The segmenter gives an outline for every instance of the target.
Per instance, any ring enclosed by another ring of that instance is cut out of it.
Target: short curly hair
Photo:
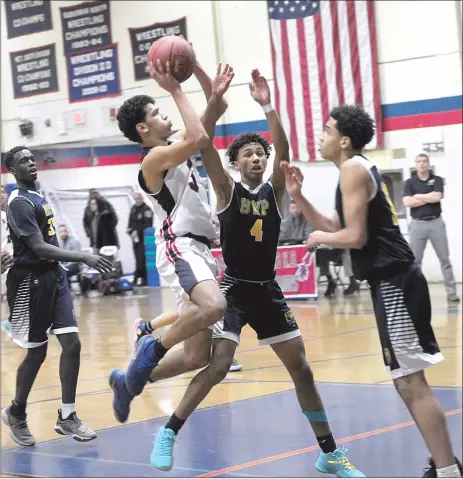
[[[353,150],[361,150],[373,139],[375,132],[375,128],[374,121],[366,111],[359,107],[352,105],[342,105],[331,109],[330,116],[337,122],[336,127],[342,136],[350,138]]]
[[[236,137],[232,143],[228,148],[226,154],[228,156],[230,164],[234,164],[237,159],[238,153],[241,148],[245,145],[251,143],[259,143],[263,148],[265,152],[267,160],[269,158],[271,150],[271,145],[267,138],[257,133],[253,132],[249,132],[247,133],[243,133]]]
[[[20,151],[21,151],[25,149],[29,149],[25,146],[16,146],[6,152],[5,159],[5,165],[8,171],[12,171],[11,170],[13,166],[14,155]]]
[[[146,114],[146,106],[149,104],[155,104],[155,100],[151,97],[146,95],[137,95],[125,101],[119,109],[117,115],[118,125],[120,130],[124,135],[127,138],[131,141],[137,143],[141,143],[142,140],[136,128],[136,125],[144,121]]]

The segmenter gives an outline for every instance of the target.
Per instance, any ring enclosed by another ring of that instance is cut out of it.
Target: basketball
[[[148,53],[147,59],[148,63],[153,62],[154,66],[159,59],[164,67],[166,62],[170,61],[171,70],[174,77],[181,83],[187,80],[193,73],[194,67],[196,63],[196,56],[194,50],[190,44],[182,37],[174,35],[162,37],[153,43]],[[178,63],[178,70],[174,72],[174,70],[177,61]]]

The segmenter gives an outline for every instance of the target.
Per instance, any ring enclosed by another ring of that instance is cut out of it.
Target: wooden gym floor
[[[298,405],[290,378],[269,347],[259,347],[253,331],[246,327],[236,357],[244,366],[242,371],[229,374],[224,382],[216,387],[180,432],[180,440],[175,449],[175,465],[170,473],[162,473],[152,468],[149,459],[154,434],[172,412],[184,392],[192,373],[148,386],[143,394],[134,402],[130,419],[126,425],[119,425],[114,418],[111,406],[112,394],[108,384],[108,374],[113,367],[126,367],[133,351],[133,320],[137,317],[151,318],[163,311],[175,310],[175,301],[168,290],[142,288],[134,295],[74,299],[82,343],[82,362],[78,389],[77,410],[84,423],[98,432],[97,440],[82,444],[56,435],[53,428],[61,401],[58,371],[60,349],[55,337],[51,337],[47,360],[42,368],[32,391],[28,408],[29,425],[37,440],[35,448],[21,448],[12,442],[2,423],[2,473],[24,476],[87,477],[321,477],[314,467],[318,452],[316,441]],[[348,447],[350,460],[369,477],[420,477],[426,464],[427,450],[407,411],[395,391],[383,364],[369,293],[363,290],[360,295],[349,298],[324,299],[294,302],[292,306],[302,332],[309,360],[317,380],[337,443]],[[433,325],[446,361],[427,370],[427,377],[446,412],[456,454],[462,455],[462,307],[447,307],[443,285],[431,285],[433,304]],[[16,370],[22,359],[24,352],[3,336],[1,340],[1,406],[6,407],[14,396]],[[3,319],[8,311],[2,303]]]

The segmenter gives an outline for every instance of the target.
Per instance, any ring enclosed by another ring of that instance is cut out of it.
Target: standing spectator
[[[91,282],[84,279],[80,274],[81,270],[80,263],[72,262],[67,262],[62,265],[66,268],[66,272],[69,285],[71,288],[70,280],[73,276],[77,276],[82,295],[86,297]],[[68,229],[66,225],[63,224],[59,226],[59,241],[61,248],[70,251],[81,252],[81,246],[78,240],[73,236],[69,235]]]
[[[144,242],[144,231],[145,229],[153,226],[153,213],[149,207],[145,203],[143,197],[140,193],[136,192],[133,195],[135,202],[130,211],[127,232],[132,238],[133,247],[136,264],[136,269],[134,275],[134,285],[137,285],[138,278],[140,280],[140,286],[146,286],[147,282],[147,275]]]
[[[95,190],[90,190],[90,196],[89,203],[84,212],[83,224],[86,234],[89,239],[91,248],[98,250],[104,246],[109,246],[111,245],[119,247],[119,242],[116,227],[118,222],[118,218],[114,208],[108,200],[103,197],[100,193]]]
[[[449,250],[445,224],[441,216],[442,211],[441,202],[444,192],[443,179],[430,171],[430,164],[429,157],[425,154],[421,154],[416,157],[417,173],[405,182],[404,186],[403,201],[405,206],[410,208],[412,217],[409,230],[410,236],[410,243],[417,264],[421,265],[428,238],[430,240],[440,262],[448,301],[457,304],[460,300],[456,293],[456,284],[449,256]]]

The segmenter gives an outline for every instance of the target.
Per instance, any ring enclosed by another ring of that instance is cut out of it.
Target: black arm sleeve
[[[7,214],[8,224],[15,235],[19,238],[32,236],[41,231],[37,222],[35,208],[33,204],[24,198],[19,197],[14,199],[8,207]]]

